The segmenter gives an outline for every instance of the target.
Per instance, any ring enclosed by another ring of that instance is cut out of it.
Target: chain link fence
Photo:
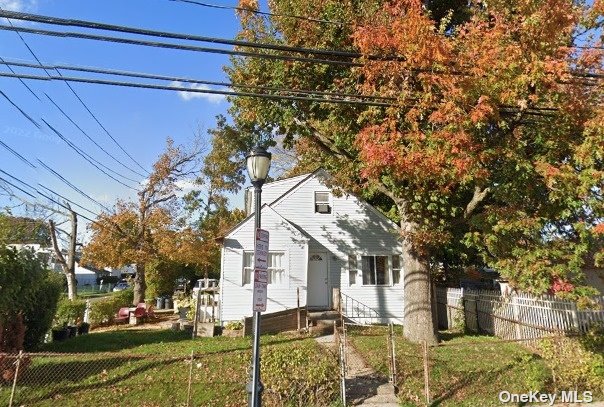
[[[191,353],[176,357],[117,353],[36,353],[0,354],[0,406],[123,406],[241,406],[247,404],[246,386],[249,372],[250,351],[242,349],[199,354]],[[289,371],[272,371],[266,373],[270,383],[266,383],[262,401],[265,406],[304,406],[323,405],[327,399],[338,404],[338,375],[317,378],[314,382],[296,381],[294,377],[288,377]]]

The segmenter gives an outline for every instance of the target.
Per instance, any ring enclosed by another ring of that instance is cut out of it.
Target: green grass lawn
[[[41,352],[54,352],[34,357],[19,378],[15,406],[185,406],[187,401],[189,372],[192,372],[191,395],[191,406],[240,406],[246,404],[245,384],[248,380],[248,368],[251,358],[251,339],[221,337],[192,339],[183,332],[141,330],[94,333],[62,342],[46,344]],[[261,337],[261,354],[268,359],[274,354],[292,355],[297,354],[322,356],[334,363],[332,355],[328,355],[313,339],[294,336],[277,335]],[[287,378],[289,373],[286,366],[283,372],[269,370],[265,405],[279,405],[281,377]],[[9,383],[4,383],[0,389],[0,405],[8,405]],[[191,351],[196,354],[192,366],[190,360]],[[337,381],[337,365],[334,364],[333,371]]]
[[[512,392],[525,393],[531,390],[551,391],[551,372],[547,365],[541,358],[515,343],[497,343],[497,338],[482,336],[464,336],[452,334],[443,334],[445,346],[430,349],[430,389],[432,405],[445,406],[490,406],[501,405],[497,398],[500,391],[506,390]],[[399,392],[399,399],[404,406],[425,405],[423,363],[422,348],[403,339],[401,330],[397,328],[395,344]],[[387,342],[386,327],[368,328],[352,327],[348,332],[349,340],[371,366],[386,376],[388,375]]]

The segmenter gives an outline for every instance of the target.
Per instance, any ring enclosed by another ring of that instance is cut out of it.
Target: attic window
[[[330,193],[328,192],[315,192],[315,213],[327,214],[331,214]]]

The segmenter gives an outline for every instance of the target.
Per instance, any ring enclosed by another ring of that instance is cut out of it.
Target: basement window
[[[330,192],[315,192],[315,213],[329,214],[331,213]]]

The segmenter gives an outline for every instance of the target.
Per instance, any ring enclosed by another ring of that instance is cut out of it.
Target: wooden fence
[[[604,296],[592,297],[592,306],[587,309],[579,309],[575,302],[563,300],[550,295],[536,296],[529,294],[519,293],[503,296],[499,291],[469,290],[458,288],[447,288],[437,287],[436,293],[439,328],[443,329],[464,328],[472,332],[486,333],[506,339],[527,339],[543,337],[551,334],[584,333],[593,325],[604,325]]]

